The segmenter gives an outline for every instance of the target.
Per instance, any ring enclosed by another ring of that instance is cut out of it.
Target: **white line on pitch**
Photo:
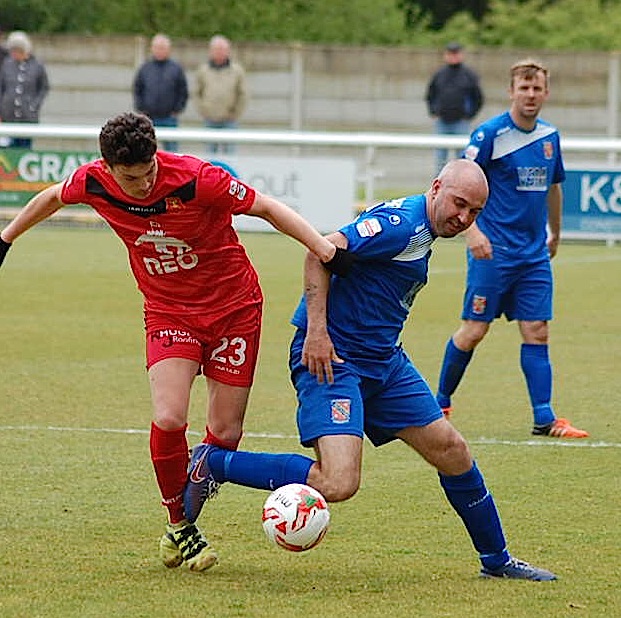
[[[548,440],[544,439],[538,440],[525,440],[521,441],[505,440],[494,438],[479,437],[474,439],[468,440],[469,444],[476,445],[520,446],[553,447],[596,448],[621,448],[621,443],[614,443],[599,441],[581,441]],[[137,434],[149,435],[150,430],[146,429],[86,428],[47,426],[36,426],[25,425],[21,426],[0,426],[0,431],[46,431],[96,433]],[[298,439],[298,435],[292,435],[272,433],[245,432],[244,436],[250,438],[279,439]],[[204,434],[194,431],[188,431],[188,434],[199,436]]]

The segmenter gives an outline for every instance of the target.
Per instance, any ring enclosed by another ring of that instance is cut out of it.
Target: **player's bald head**
[[[481,167],[476,163],[468,159],[455,159],[449,161],[442,169],[437,177],[445,187],[460,187],[476,194],[480,195],[480,201],[485,202],[489,194],[489,189],[487,179]]]

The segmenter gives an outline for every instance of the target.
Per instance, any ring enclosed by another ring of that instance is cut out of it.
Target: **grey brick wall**
[[[433,127],[423,100],[429,75],[442,63],[440,51],[423,49],[266,44],[234,42],[234,53],[246,68],[250,91],[249,107],[242,120],[243,128],[291,128],[294,115],[294,78],[292,72],[298,58],[303,69],[300,115],[302,130],[433,133]],[[52,89],[42,111],[42,122],[99,126],[108,117],[132,107],[131,84],[136,68],[148,54],[149,40],[143,37],[33,36],[35,54],[47,65]],[[480,73],[487,102],[477,121],[503,111],[508,105],[508,68],[514,61],[532,55],[545,62],[551,70],[551,96],[542,116],[558,126],[564,135],[607,136],[609,129],[609,72],[616,56],[601,52],[581,53],[523,50],[467,50],[467,62]],[[424,184],[433,173],[432,152],[378,152],[377,166],[386,172],[377,184],[402,187]],[[207,41],[174,40],[174,56],[187,70],[192,96],[180,124],[185,127],[201,126],[194,99],[195,84],[194,71],[206,57]],[[341,149],[337,152],[361,158],[363,153]],[[38,147],[53,147],[59,144],[39,140]],[[95,148],[95,144],[74,144],[70,147]],[[617,101],[613,106],[618,118],[619,106]]]

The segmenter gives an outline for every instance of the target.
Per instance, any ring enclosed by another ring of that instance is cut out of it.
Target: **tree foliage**
[[[487,12],[489,7],[489,0],[443,0],[441,3],[436,0],[398,0],[397,5],[404,13],[406,27],[410,28],[414,28],[420,24],[425,18],[428,18],[429,27],[434,30],[441,30],[451,18],[459,13],[464,12],[468,13],[476,21],[480,21]]]
[[[440,47],[449,40],[457,39],[470,47],[487,46],[589,50],[621,49],[621,3],[617,0],[442,0],[349,0],[342,2],[333,0],[207,0],[97,0],[0,0],[0,28],[4,31],[22,29],[33,33],[140,34],[149,36],[160,30],[176,38],[208,38],[215,33],[223,33],[235,41],[283,42],[287,41],[332,44]]]

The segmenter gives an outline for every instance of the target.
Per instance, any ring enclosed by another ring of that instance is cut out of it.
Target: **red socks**
[[[206,437],[203,439],[203,443],[212,444],[220,448],[227,450],[236,451],[241,440],[241,436],[237,441],[223,440],[217,437],[210,431],[209,427],[206,427]]]
[[[152,422],[150,437],[150,447],[151,457],[162,499],[162,504],[168,509],[170,523],[177,523],[184,519],[183,502],[183,490],[187,479],[188,455],[188,445],[186,435],[187,424],[178,429],[168,431],[162,429]]]

